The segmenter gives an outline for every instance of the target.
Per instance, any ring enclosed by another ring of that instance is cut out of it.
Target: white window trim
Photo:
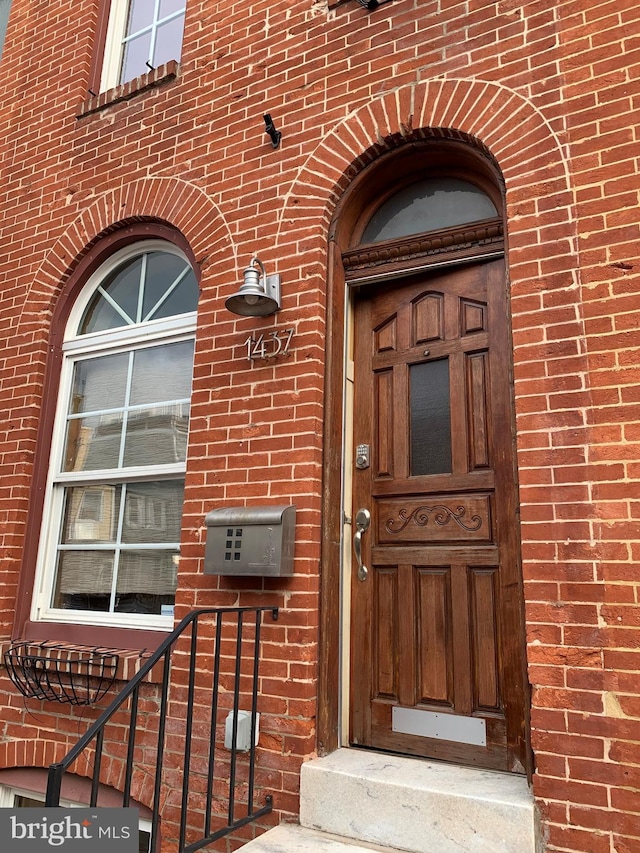
[[[173,615],[91,612],[54,608],[50,606],[55,581],[58,543],[63,517],[64,489],[57,486],[102,484],[110,471],[62,472],[62,461],[66,431],[66,412],[72,385],[74,365],[83,358],[90,358],[107,349],[117,352],[194,339],[197,313],[191,312],[116,330],[78,336],[74,333],[99,282],[125,261],[146,252],[161,251],[174,254],[190,264],[185,254],[172,244],[158,239],[133,244],[115,253],[90,277],[72,308],[65,330],[63,349],[65,356],[61,370],[46,489],[31,612],[31,621],[168,631],[173,628]],[[153,466],[151,475],[148,467],[132,467],[118,472],[118,483],[140,482],[175,478],[186,473],[186,462]],[[180,548],[179,543],[161,543],[169,550]]]
[[[100,90],[105,91],[118,85],[123,47],[123,37],[126,31],[129,0],[111,0],[109,18],[106,36]]]

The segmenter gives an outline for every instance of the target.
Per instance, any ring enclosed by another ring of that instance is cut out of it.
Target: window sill
[[[128,681],[167,636],[169,632],[93,626],[50,622],[40,622],[28,621],[25,625],[21,637],[2,644],[2,654],[12,642],[38,642],[49,641],[86,646],[113,649],[120,657],[115,681]],[[156,665],[146,680],[153,683],[161,681],[162,669]]]
[[[173,80],[178,76],[179,64],[176,60],[171,60],[155,69],[128,82],[110,89],[95,96],[91,96],[79,105],[76,117],[79,119],[103,110],[110,106],[129,100],[145,92],[158,87]]]

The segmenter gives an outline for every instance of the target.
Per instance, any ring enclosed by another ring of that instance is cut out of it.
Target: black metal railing
[[[132,780],[137,769],[153,777],[152,825],[150,851],[158,850],[161,808],[172,801],[180,815],[176,853],[192,853],[271,811],[271,795],[265,797],[265,805],[255,809],[255,765],[261,628],[263,614],[268,611],[276,621],[279,609],[271,607],[200,609],[186,616],[62,760],[49,767],[45,806],[59,806],[63,777],[82,758],[92,764],[90,806],[98,807],[103,759],[123,758],[122,806],[129,808],[132,796]],[[241,699],[250,705],[250,740],[245,759],[239,759],[238,732]],[[224,743],[225,713],[232,712],[230,748],[223,750],[220,742]],[[140,711],[141,690],[143,701],[159,697],[159,712]],[[149,683],[149,675],[157,666],[163,669],[159,685]],[[172,678],[172,670],[183,673],[181,678]],[[182,779],[178,798],[176,778]],[[170,771],[174,774],[167,781],[164,775]],[[167,755],[173,766],[166,768]],[[111,725],[116,733],[108,736]],[[124,741],[126,757],[121,749]]]

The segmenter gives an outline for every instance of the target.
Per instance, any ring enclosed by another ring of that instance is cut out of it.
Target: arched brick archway
[[[463,79],[451,80],[436,79],[389,92],[361,106],[335,125],[302,165],[283,206],[279,222],[280,242],[284,240],[288,228],[307,225],[323,246],[325,237],[317,225],[322,221],[327,228],[338,200],[349,182],[381,153],[412,141],[433,137],[445,137],[472,141],[498,164],[505,180],[512,296],[525,292],[527,280],[534,291],[538,288],[531,273],[533,264],[539,259],[539,275],[545,274],[542,259],[565,258],[565,263],[547,264],[548,272],[567,273],[556,282],[558,286],[575,285],[576,261],[574,197],[562,141],[542,112],[520,94],[493,82]]]
[[[484,152],[498,166],[505,185],[508,269],[513,323],[514,369],[519,470],[526,471],[527,434],[545,429],[555,421],[551,395],[562,393],[566,377],[561,369],[545,372],[545,362],[568,353],[573,357],[566,374],[583,370],[587,363],[574,327],[569,343],[559,337],[564,312],[582,329],[574,194],[562,140],[540,110],[520,95],[491,81],[462,80],[431,80],[389,92],[358,108],[332,128],[299,170],[280,217],[280,242],[286,245],[288,229],[305,230],[311,250],[304,262],[327,256],[327,235],[338,204],[350,181],[385,152],[431,138],[446,138],[465,141]],[[325,639],[320,665],[319,733],[321,750],[335,747],[338,720],[328,698],[337,696],[337,661],[332,656],[330,637],[337,637],[336,579],[326,561],[334,559],[329,534],[323,544],[325,559],[322,570],[322,635]],[[521,474],[522,550],[525,582],[535,579],[539,534],[535,478]],[[340,339],[334,320],[345,301],[341,282],[331,274],[337,260],[329,251],[328,323],[334,322],[327,335],[327,366],[341,363]],[[545,530],[549,539],[563,540],[562,529],[551,524]],[[548,336],[544,326],[558,323],[558,337]],[[325,495],[325,523],[332,510]],[[553,465],[554,446],[548,448],[549,467]],[[326,458],[325,477],[332,462]],[[528,640],[535,640],[535,625]],[[532,379],[538,396],[533,399]]]
[[[29,289],[19,323],[20,328],[32,318],[41,318],[50,312],[58,292],[77,264],[101,235],[106,235],[118,223],[150,219],[171,224],[182,233],[188,242],[199,264],[206,266],[214,254],[222,269],[234,270],[236,250],[229,228],[219,208],[205,192],[195,185],[181,179],[152,177],[121,186],[95,199],[66,230],[47,253]]]

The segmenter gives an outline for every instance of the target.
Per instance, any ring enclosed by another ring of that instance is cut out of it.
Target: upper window
[[[11,4],[11,0],[0,0],[0,56],[1,56],[4,44],[8,20]]]
[[[172,622],[182,510],[198,286],[186,257],[170,244],[151,240],[120,251],[93,275],[73,310],[66,330],[57,417],[53,440],[49,488],[39,560],[35,619],[143,627],[169,627]]]
[[[456,178],[429,178],[411,184],[393,195],[378,208],[367,225],[361,239],[362,244],[395,239],[499,216],[498,211],[489,197],[475,184]]]
[[[131,80],[171,60],[180,60],[185,16],[186,0],[111,0],[101,84],[102,91]]]

